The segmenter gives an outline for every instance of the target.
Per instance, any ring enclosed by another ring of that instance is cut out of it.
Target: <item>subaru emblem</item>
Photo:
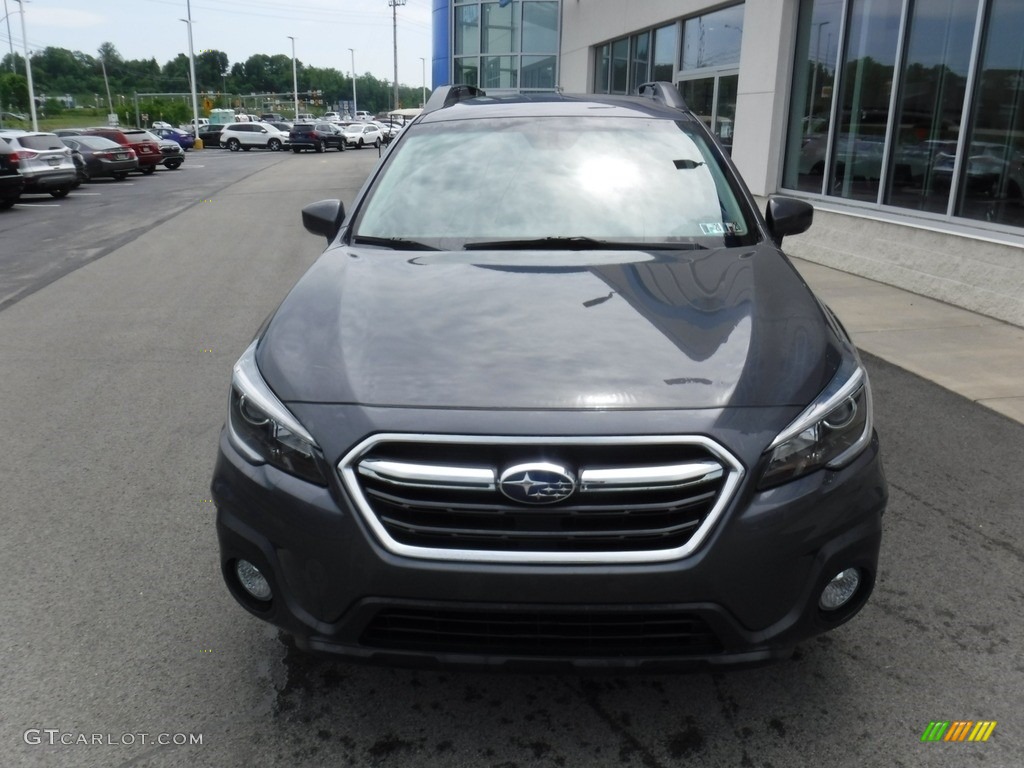
[[[576,490],[576,481],[572,474],[562,467],[547,463],[519,464],[507,469],[501,474],[498,487],[505,496],[514,501],[529,504],[548,504],[560,501],[570,496]]]

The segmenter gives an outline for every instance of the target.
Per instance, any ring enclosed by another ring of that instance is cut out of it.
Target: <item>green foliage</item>
[[[79,105],[91,107],[105,104],[107,88],[103,78],[104,66],[113,102],[123,122],[126,109],[135,122],[133,99],[135,93],[188,94],[191,89],[188,57],[184,52],[160,66],[155,59],[124,60],[111,42],[103,42],[94,56],[61,48],[48,47],[32,55],[33,80],[37,97],[46,94],[48,116],[61,107],[54,99],[68,95]],[[198,52],[195,59],[196,81],[201,103],[206,98],[215,106],[261,104],[260,94],[283,94],[271,101],[291,104],[293,87],[292,58],[283,54],[254,54],[243,62],[230,63],[225,52],[211,49]],[[352,77],[336,69],[309,67],[295,61],[301,110],[322,113],[352,99]],[[367,73],[358,76],[356,84],[358,107],[374,113],[385,112],[393,107],[393,89],[391,83]],[[29,107],[24,75],[12,75],[9,53],[1,60],[0,97],[8,107],[24,111]],[[147,99],[139,112],[148,112],[153,120],[162,119],[172,123],[185,123],[191,118],[191,107],[187,100],[170,97]],[[400,106],[415,107],[420,106],[421,88],[400,86]],[[24,59],[14,53],[14,61],[19,73],[24,73]]]
[[[28,87],[26,78],[22,75],[6,72],[0,76],[0,104],[4,111],[25,111],[29,109]]]

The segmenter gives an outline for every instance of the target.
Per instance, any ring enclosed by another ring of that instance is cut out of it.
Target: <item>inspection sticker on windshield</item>
[[[737,234],[738,229],[735,223],[731,222],[712,222],[710,223],[700,223],[701,229],[705,235],[733,235]]]

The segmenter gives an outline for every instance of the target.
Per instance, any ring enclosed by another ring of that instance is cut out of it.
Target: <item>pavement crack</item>
[[[648,768],[669,768],[666,764],[662,763],[644,743],[610,713],[605,710],[599,700],[598,693],[598,685],[594,682],[582,679],[579,691],[569,682],[565,680],[565,685],[576,693],[581,695],[584,701],[612,731],[625,741],[628,752],[639,754],[644,765]]]

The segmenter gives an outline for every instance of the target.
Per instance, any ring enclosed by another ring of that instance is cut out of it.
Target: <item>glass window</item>
[[[705,125],[710,130],[712,126],[712,121],[714,109],[714,97],[715,77],[709,77],[681,81],[678,87],[688,107]]]
[[[480,48],[479,5],[455,7],[455,55],[479,54]]]
[[[467,57],[465,58],[456,58],[454,64],[454,83],[470,85],[480,87],[479,80],[479,57]]]
[[[684,24],[682,59],[682,69],[697,69],[709,67],[737,66],[740,59],[740,46],[742,38],[744,5],[740,4],[688,20]]]
[[[355,237],[374,236],[405,237],[441,247],[458,249],[468,242],[485,240],[585,236],[616,241],[736,246],[753,244],[759,236],[748,211],[723,169],[721,156],[693,131],[692,122],[657,119],[573,116],[491,120],[487,118],[424,124],[391,154],[382,177],[363,207],[355,226]],[[514,163],[495,160],[513,156]]]
[[[877,201],[881,176],[882,158],[895,70],[895,59],[901,15],[902,0],[854,0],[851,4],[850,24],[843,62],[844,77],[840,83],[840,123],[834,142],[834,160],[828,193],[846,198]]]
[[[650,32],[644,32],[633,37],[631,43],[631,84],[630,93],[635,92],[638,86],[649,81],[650,51]]]
[[[556,88],[556,74],[557,56],[522,56],[521,87],[552,90]]]
[[[678,27],[675,23],[658,29],[654,32],[654,50],[652,79],[656,81],[673,82],[675,77],[674,64],[676,57],[676,49],[678,34]]]
[[[627,93],[628,85],[628,71],[629,41],[627,37],[616,41],[612,45],[612,61],[611,84],[610,93],[623,94]]]
[[[545,1],[543,2],[523,2],[522,53],[558,54],[558,33],[559,3]]]
[[[943,213],[947,210],[950,184],[941,155],[954,155],[962,115],[977,8],[977,0],[934,0],[926,6],[917,6],[911,19],[907,50],[902,70],[886,203],[895,205]]]
[[[519,43],[517,22],[520,2],[514,0],[503,6],[498,3],[486,3],[482,5],[482,53],[499,54],[507,54],[518,52]]]
[[[1021,42],[1021,31],[1024,27],[1024,6],[1017,0],[993,0],[987,17],[978,86],[975,94],[967,138],[967,160],[962,171],[961,191],[955,211],[960,217],[1024,227],[1024,46]]]
[[[518,87],[518,56],[483,56],[481,60],[481,80],[480,87],[485,89],[489,88],[510,89]]]
[[[609,93],[610,81],[610,54],[611,48],[610,44],[606,44],[599,47],[596,52],[596,57],[594,93]]]
[[[797,33],[796,52],[783,183],[783,187],[819,193],[823,191],[826,153],[831,117],[831,108],[836,69],[841,12],[839,4],[803,0],[800,12],[800,22]]]

